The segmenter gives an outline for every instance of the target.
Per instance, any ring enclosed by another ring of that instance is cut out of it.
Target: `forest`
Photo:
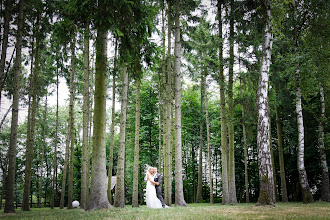
[[[329,2],[325,0],[145,0],[141,1],[119,0],[4,0],[0,2],[1,40],[0,81],[0,208],[6,213],[14,213],[18,208],[24,211],[44,207],[73,209],[72,201],[79,201],[80,208],[87,211],[113,207],[139,207],[145,204],[146,166],[156,167],[163,177],[162,190],[165,203],[169,206],[188,206],[193,203],[227,204],[252,203],[259,205],[274,205],[280,202],[300,202],[306,204],[318,201],[330,202],[329,166],[330,162],[330,98],[330,35]]]

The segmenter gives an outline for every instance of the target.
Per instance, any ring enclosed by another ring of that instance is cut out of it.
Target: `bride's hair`
[[[147,174],[150,173],[151,174],[150,170],[154,168],[153,167],[147,164],[145,164],[145,178],[144,178],[146,182],[147,180]]]

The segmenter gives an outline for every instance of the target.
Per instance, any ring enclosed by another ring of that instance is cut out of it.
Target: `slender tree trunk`
[[[22,206],[22,210],[24,211],[28,211],[30,210],[29,205],[29,200],[31,185],[32,167],[33,155],[33,151],[35,136],[35,132],[36,116],[38,104],[38,94],[39,90],[38,86],[39,64],[39,56],[40,36],[41,38],[40,33],[36,33],[36,42],[34,66],[32,86],[32,98],[30,122],[30,132],[28,132],[27,141],[26,151],[25,172],[25,177],[23,197]],[[38,23],[39,23],[39,16],[38,15],[37,22]],[[39,24],[38,25],[37,23],[37,28],[39,25]]]
[[[127,101],[128,79],[127,66],[125,66],[122,73],[122,84],[121,105],[120,127],[120,144],[118,152],[117,173],[117,179],[115,189],[115,195],[114,206],[124,208],[125,206],[125,182],[124,178],[125,158],[125,147],[126,127],[126,123]]]
[[[298,136],[298,162],[297,162],[299,177],[300,185],[302,193],[303,201],[305,203],[309,203],[313,202],[313,198],[310,187],[309,186],[307,175],[304,163],[304,132],[303,117],[301,96],[300,79],[300,69],[299,64],[297,61],[296,64],[295,76],[296,86],[296,112],[297,116]],[[298,47],[298,37],[297,27],[296,23],[294,28],[295,34],[295,50],[296,56],[299,56]],[[295,0],[293,0],[294,15],[294,19],[296,22],[297,18],[297,13],[295,4]]]
[[[95,76],[94,110],[93,125],[93,141],[92,164],[92,178],[90,194],[88,200],[87,210],[91,210],[104,208],[108,208],[111,206],[109,202],[107,197],[106,172],[106,133],[105,129],[106,115],[106,93],[107,89],[106,85],[107,77],[107,31],[101,27],[97,27],[96,49]],[[101,2],[98,7],[102,7]]]
[[[324,141],[324,123],[326,122],[325,111],[325,100],[323,88],[321,82],[319,86],[320,88],[320,92],[321,112],[321,118],[319,122],[319,137],[318,142],[320,155],[320,159],[322,170],[322,177],[321,196],[321,200],[323,201],[330,202],[330,194],[329,189],[330,191],[329,180],[329,175],[328,166],[326,158],[326,153]]]
[[[41,155],[41,159],[40,176],[39,185],[38,202],[38,208],[41,208],[41,199],[43,179],[43,168],[45,152],[46,138],[46,134],[47,116],[47,104],[48,94],[46,93],[45,111],[44,112],[43,130],[43,142]],[[47,88],[46,89],[47,91]]]
[[[111,189],[112,183],[111,184],[112,179],[113,159],[114,141],[114,137],[115,117],[115,113],[116,93],[116,84],[117,64],[117,39],[116,41],[115,51],[114,68],[113,78],[112,95],[112,108],[111,119],[110,138],[110,142],[109,157],[109,161],[108,180],[108,199],[111,205],[112,203],[113,205],[113,201]]]
[[[235,175],[235,163],[234,148],[235,150],[234,141],[234,115],[233,111],[234,107],[233,88],[233,80],[234,52],[234,20],[233,16],[234,12],[234,5],[233,7],[234,2],[235,1],[231,0],[230,5],[231,16],[230,17],[230,34],[229,38],[230,44],[229,55],[230,53],[229,64],[229,69],[228,92],[228,131],[229,141],[228,168],[228,175],[229,197],[229,203],[231,203],[236,204],[237,202],[236,192]]]
[[[56,188],[56,183],[57,177],[56,179],[57,169],[57,153],[58,135],[58,125],[59,119],[58,121],[59,105],[59,76],[58,71],[56,72],[57,76],[57,80],[56,84],[57,90],[56,91],[57,96],[56,113],[55,138],[54,144],[55,144],[54,150],[53,165],[52,185],[51,204],[51,209],[54,209],[55,203],[55,194],[57,193]]]
[[[269,72],[271,60],[271,52],[272,48],[273,36],[271,32],[271,25],[270,21],[271,17],[271,1],[267,0],[263,0],[263,4],[265,12],[264,15],[264,22],[265,24],[262,56],[262,60],[260,69],[260,73],[258,85],[257,98],[258,120],[257,138],[258,154],[259,179],[260,185],[260,192],[258,200],[258,204],[262,205],[271,204],[275,204],[276,201],[275,196],[273,178],[273,169],[271,161],[270,142],[270,133],[269,129],[270,125],[269,113],[268,98],[268,94]]]
[[[69,156],[70,142],[71,138],[70,137],[70,133],[71,127],[70,129],[71,123],[70,124],[71,118],[70,120],[71,115],[69,113],[69,117],[67,121],[68,123],[67,131],[66,144],[65,156],[64,160],[64,164],[62,180],[61,196],[60,199],[60,209],[63,209],[64,207],[64,200],[66,188],[66,181],[68,169]]]
[[[89,135],[88,137],[89,114],[89,60],[89,34],[90,36],[89,27],[89,22],[86,22],[85,26],[84,39],[84,73],[83,96],[83,137],[82,158],[82,162],[81,185],[81,191],[80,208],[85,209],[87,205],[87,199],[88,189],[87,185],[89,173],[87,170],[88,165],[90,161],[90,152],[88,151],[89,141],[88,143]]]
[[[201,95],[200,114],[200,129],[199,148],[199,155],[198,174],[198,181],[196,199],[196,203],[200,203],[200,202],[202,195],[202,184],[203,186],[202,178],[203,174],[202,169],[203,159],[203,132],[204,134],[203,127],[204,129],[203,122],[203,117],[204,113],[203,109],[204,105],[204,96],[205,98],[204,91],[203,87],[204,89],[205,80],[204,75],[201,75],[201,86],[200,84],[201,91]]]
[[[12,109],[12,104],[8,109],[4,116],[3,117],[3,118],[0,123],[0,131],[1,129],[3,124],[9,113]]]
[[[243,138],[244,152],[244,162],[245,184],[246,202],[247,203],[249,203],[249,190],[248,173],[248,157],[247,140],[246,135],[245,118],[245,114],[243,98],[242,86],[241,77],[240,80],[240,91],[241,103],[242,121]]]
[[[171,63],[171,18],[171,7],[172,5],[170,1],[168,3],[168,55],[167,53],[168,60],[167,71],[166,94],[167,95],[166,102],[166,106],[167,104],[166,111],[166,131],[165,129],[166,135],[165,134],[166,138],[165,137],[166,145],[165,151],[166,157],[165,155],[166,160],[165,175],[164,174],[165,199],[165,203],[170,206],[172,205],[172,189],[171,191],[172,185],[172,178],[171,159],[172,161],[171,152],[171,114],[172,114],[171,105],[172,96],[171,89],[172,91],[171,85],[172,75],[171,70],[172,72]]]
[[[274,189],[275,197],[276,201],[279,201],[279,197],[277,187],[276,173],[275,168],[275,162],[273,150],[272,140],[272,136],[271,121],[271,116],[269,116],[269,135],[270,139],[269,141],[270,145],[271,161],[273,169],[273,179]],[[269,102],[269,94],[268,96],[268,104]]]
[[[4,212],[7,213],[15,213],[14,200],[15,195],[14,191],[15,185],[16,161],[17,136],[18,121],[19,97],[21,77],[21,58],[22,38],[24,22],[24,6],[25,0],[20,0],[19,5],[18,25],[17,29],[16,46],[16,57],[14,67],[14,72],[13,93],[12,115],[11,128],[10,141],[8,149],[8,173],[6,179],[6,200]]]
[[[133,176],[133,188],[132,203],[132,207],[139,207],[138,198],[138,184],[139,164],[139,151],[140,123],[140,86],[141,80],[137,78],[136,83],[136,106],[135,125],[135,140],[134,157]]]
[[[74,114],[74,103],[75,95],[74,90],[75,70],[75,40],[74,37],[71,43],[71,64],[70,85],[70,102],[69,106],[70,122],[70,151],[70,162],[68,178],[68,203],[67,207],[68,209],[72,209],[73,208],[72,204],[73,196],[73,170],[74,150],[75,143]]]
[[[222,169],[222,193],[223,197],[222,200],[222,204],[228,204],[229,202],[229,197],[228,174],[228,153],[227,130],[226,110],[225,91],[225,80],[223,70],[224,63],[223,56],[223,48],[222,25],[222,6],[223,2],[222,0],[218,0],[218,8],[219,30],[219,38],[220,42],[219,51],[219,55],[220,69],[219,74],[220,96],[220,100],[221,122],[221,147]]]
[[[288,202],[287,190],[286,185],[285,169],[284,162],[283,141],[281,123],[279,114],[279,110],[276,102],[275,104],[276,120],[277,132],[278,142],[279,160],[280,169],[281,185],[282,202]],[[275,85],[275,91],[277,95],[277,88]]]
[[[212,204],[214,203],[213,192],[213,182],[212,165],[211,156],[210,139],[210,135],[209,120],[208,105],[207,88],[207,84],[206,82],[204,83],[205,103],[206,121],[207,139],[208,157],[209,176],[210,186],[209,185],[210,190],[210,203]],[[205,77],[205,81],[206,81],[206,75]]]
[[[180,1],[176,0],[175,3],[175,68],[175,89],[176,87],[175,94],[175,115],[176,125],[175,129],[176,133],[175,138],[175,206],[187,206],[184,197],[182,173],[182,139],[181,116],[181,54],[180,31],[180,19],[179,21],[180,13]]]
[[[12,0],[6,0],[5,5],[4,20],[3,29],[2,46],[1,51],[0,70],[0,91],[2,91],[4,83],[5,73],[4,74],[6,60],[7,50],[8,45],[9,27],[11,26],[9,26],[11,18],[12,11],[12,7],[14,3],[14,1]]]

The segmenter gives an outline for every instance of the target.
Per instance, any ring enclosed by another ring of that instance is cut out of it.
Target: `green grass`
[[[151,219],[155,220],[162,219],[176,219],[180,220],[189,219],[330,219],[330,203],[317,202],[312,204],[292,203],[277,203],[276,207],[270,206],[257,206],[253,204],[224,205],[216,204],[212,205],[208,204],[191,204],[187,207],[173,207],[166,209],[147,209],[145,205],[138,208],[132,208],[128,205],[125,209],[113,208],[88,212],[78,209],[69,210],[65,209],[61,210],[57,208],[53,210],[49,208],[43,208],[39,209],[35,208],[28,212],[24,212],[18,209],[15,214],[4,214],[2,209],[0,213],[0,219],[35,219],[39,220],[44,219],[71,219],[75,220],[82,219],[127,219],[131,220],[136,219],[142,219],[140,220]]]

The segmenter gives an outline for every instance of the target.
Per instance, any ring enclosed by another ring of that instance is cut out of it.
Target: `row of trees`
[[[186,202],[217,201],[220,197],[223,204],[256,201],[261,204],[273,204],[277,201],[300,200],[306,203],[313,201],[313,196],[330,202],[328,165],[326,147],[329,142],[326,106],[329,87],[328,65],[329,49],[327,17],[328,6],[325,1],[314,0],[309,2],[263,1],[262,6],[253,1],[223,1],[211,2],[210,6],[216,13],[215,20],[207,21],[207,9],[198,1],[154,1],[132,2],[109,0],[97,1],[18,1],[6,0],[2,8],[2,21],[1,90],[12,102],[12,116],[1,124],[1,157],[2,181],[1,200],[6,199],[5,212],[15,212],[14,204],[21,204],[24,211],[30,210],[36,195],[38,208],[42,202],[46,205],[72,208],[72,199],[79,199],[83,210],[125,206],[129,202],[136,208],[143,202],[144,164],[158,165],[164,176],[165,204],[186,206]],[[58,106],[60,78],[65,78],[69,88],[69,105],[65,107]],[[20,101],[28,107],[28,116],[23,124],[18,125],[18,112]],[[108,91],[112,88],[111,114],[107,114],[106,105]],[[56,92],[57,107],[48,106],[48,98]],[[115,195],[111,192],[111,178],[116,175]],[[16,55],[10,61],[7,54],[14,45]],[[120,98],[120,113],[115,108],[117,94]],[[321,158],[312,162],[305,166],[304,161],[313,158]],[[113,50],[111,57],[106,53]],[[109,38],[112,43],[108,50]],[[26,47],[27,53],[21,53]]]

